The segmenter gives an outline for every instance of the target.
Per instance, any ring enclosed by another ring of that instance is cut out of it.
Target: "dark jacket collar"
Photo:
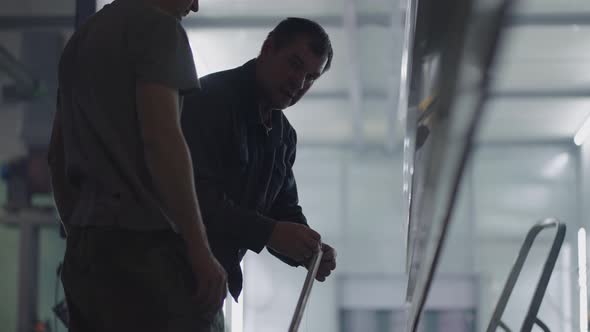
[[[250,126],[259,126],[262,131],[264,127],[259,111],[259,104],[256,77],[256,57],[238,68],[239,75],[242,88],[242,105],[244,106],[243,111],[246,112],[246,123]],[[273,147],[282,142],[282,134],[283,129],[282,122],[282,118],[283,114],[281,110],[274,110],[272,114],[272,130],[268,133],[272,141],[272,145]]]
[[[252,59],[239,68],[239,74],[241,83],[243,103],[244,103],[246,113],[246,120],[249,125],[254,125],[258,124],[262,125],[259,113],[259,108],[257,88],[256,77],[256,59]]]

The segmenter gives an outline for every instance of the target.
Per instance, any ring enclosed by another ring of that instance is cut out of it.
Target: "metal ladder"
[[[493,332],[499,327],[508,332],[512,331],[501,319],[502,315],[526,260],[529,252],[538,234],[545,229],[556,227],[556,232],[551,249],[546,260],[540,277],[523,324],[520,332],[530,332],[536,323],[544,332],[551,332],[546,324],[537,317],[538,312],[548,285],[562,245],[564,240],[566,229],[566,225],[553,218],[548,218],[537,223],[530,229],[520,250],[516,261],[513,266],[486,331]]]

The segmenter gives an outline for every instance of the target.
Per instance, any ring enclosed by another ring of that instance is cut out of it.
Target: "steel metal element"
[[[548,218],[536,224],[530,229],[520,250],[516,261],[513,266],[486,331],[493,332],[500,326],[506,329],[506,324],[501,321],[501,318],[526,260],[529,252],[537,236],[542,230],[550,228],[556,228],[556,234],[549,254],[545,262],[541,276],[536,288],[526,316],[520,331],[525,332],[531,331],[534,324],[538,324],[544,331],[549,332],[548,328],[537,316],[540,307],[555,265],[557,261],[560,250],[564,240],[566,229],[566,225],[553,218]]]
[[[308,271],[303,287],[301,291],[297,305],[288,331],[291,332],[297,332],[303,316],[310,294],[312,289],[313,283],[320,265],[323,253],[320,249],[314,256],[312,260],[311,266]]]
[[[405,123],[403,145],[403,197],[404,208],[403,225],[405,233],[406,261],[406,270],[409,274],[411,268],[410,264],[413,260],[412,239],[410,235],[411,231],[410,226],[410,212],[412,204],[413,188],[412,174],[410,171],[414,166],[416,127],[416,117],[415,110],[409,108],[410,96],[410,87],[413,65],[413,50],[417,9],[417,0],[406,0],[404,29],[403,34],[403,45],[401,57],[400,84],[398,102],[398,117],[401,122]],[[411,295],[411,290],[408,295]]]
[[[431,153],[438,158],[439,163],[432,161],[426,164],[423,181],[428,185],[421,200],[423,204],[416,205],[416,196],[412,198],[411,214],[417,210],[416,220],[430,222],[428,229],[420,229],[425,235],[415,240],[414,246],[423,245],[422,260],[415,262],[416,254],[412,259],[409,281],[415,280],[413,292],[408,299],[410,303],[408,318],[407,331],[415,332],[427,299],[443,249],[464,173],[474,146],[475,138],[484,109],[490,84],[490,71],[496,54],[497,46],[512,0],[502,0],[484,8],[475,7],[473,0],[465,0],[457,3],[450,21],[449,31],[441,55],[441,65],[440,86],[436,123],[432,126]],[[465,57],[476,63],[479,68],[477,75],[470,75],[466,70]]]

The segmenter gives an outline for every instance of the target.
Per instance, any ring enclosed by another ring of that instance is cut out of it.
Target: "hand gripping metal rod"
[[[288,332],[297,332],[302,319],[313,284],[315,278],[320,264],[323,253],[320,249],[314,256],[312,260],[311,266],[308,270],[308,272],[302,289],[299,298],[292,320]]]

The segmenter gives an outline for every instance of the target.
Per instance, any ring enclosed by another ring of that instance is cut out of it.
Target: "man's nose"
[[[199,0],[194,0],[191,5],[190,10],[194,12],[198,12],[199,8]]]
[[[292,77],[292,81],[293,88],[295,88],[298,90],[300,90],[304,88],[306,81],[305,75],[304,75],[297,73]]]

